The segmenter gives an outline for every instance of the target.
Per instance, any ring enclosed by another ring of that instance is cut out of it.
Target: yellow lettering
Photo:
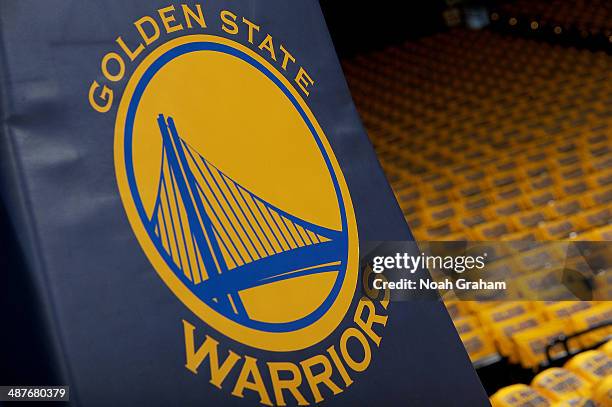
[[[290,61],[291,59],[292,63],[295,63],[295,59],[292,54],[291,54],[286,50],[282,44],[280,45],[280,49],[283,53],[284,54],[283,59],[281,66],[282,66],[283,70],[286,70],[289,59]]]
[[[273,405],[263,382],[263,380],[257,365],[257,359],[245,355],[245,361],[236,384],[232,393],[235,396],[242,398],[244,389],[249,389],[258,393],[260,397],[260,402],[265,405]],[[248,381],[250,375],[253,377],[253,381]]]
[[[211,378],[209,382],[221,390],[224,380],[233,367],[240,358],[240,356],[230,350],[228,356],[220,367],[219,365],[218,350],[218,342],[207,335],[204,342],[197,351],[195,351],[194,340],[194,335],[195,327],[188,322],[183,320],[185,338],[186,360],[186,368],[196,374],[198,368],[205,359],[209,356],[210,374]]]
[[[344,382],[346,387],[349,387],[353,382],[339,356],[334,346],[333,345],[327,349],[327,351],[338,370]]]
[[[270,34],[267,34],[265,38],[261,43],[258,48],[261,50],[266,49],[270,54],[271,58],[276,62],[276,58],[273,43],[272,38]]]
[[[90,87],[89,92],[89,101],[91,106],[97,111],[101,113],[105,113],[109,111],[111,107],[113,100],[113,92],[106,85],[102,87],[102,92],[97,96],[102,100],[106,102],[105,104],[101,105],[96,102],[95,97],[95,92],[100,86],[97,81],[93,81]]]
[[[175,11],[174,5],[169,6],[164,8],[159,9],[158,12],[161,19],[164,27],[167,33],[171,33],[177,31],[183,30],[182,24],[171,25],[171,23],[176,22],[174,14],[168,14]]]
[[[124,75],[125,71],[125,64],[123,60],[120,55],[114,52],[108,52],[103,58],[101,64],[102,73],[109,81],[116,82],[122,79]],[[115,60],[118,65],[118,72],[115,74],[111,74],[108,68],[108,65],[111,60]]]
[[[129,57],[130,61],[134,61],[137,56],[144,50],[144,46],[141,42],[139,44],[134,51],[130,50],[128,46],[125,43],[121,36],[119,36],[116,40],[116,41],[121,48],[126,54]]]
[[[344,331],[340,340],[340,350],[344,359],[350,368],[357,372],[361,372],[367,369],[371,361],[371,350],[367,339],[361,331],[353,327],[351,327]],[[356,338],[361,344],[364,351],[364,356],[363,360],[359,362],[354,360],[348,351],[347,345],[350,338]]]
[[[185,20],[188,28],[192,28],[192,23],[191,19],[195,20],[199,24],[201,28],[206,28],[205,20],[200,5],[198,4],[195,5],[197,13],[192,10],[186,5],[182,4],[183,11]]]
[[[298,405],[307,405],[309,404],[300,392],[298,388],[302,384],[302,379],[300,371],[297,365],[289,362],[267,362],[272,382],[272,384],[277,405],[282,406],[286,405],[283,394],[283,389],[289,390],[298,403]],[[285,379],[281,380],[279,373],[281,371],[285,371],[290,372],[292,376],[291,379]]]
[[[220,11],[220,17],[223,23],[222,25],[222,29],[229,34],[234,35],[238,33],[238,27],[235,21],[237,17],[234,13],[226,10]]]
[[[363,296],[358,303],[354,317],[354,321],[379,347],[381,341],[381,337],[375,333],[372,327],[374,323],[386,326],[388,317],[386,316],[377,315],[375,311],[375,305],[368,297]],[[365,321],[362,319],[364,308],[368,309],[367,319]]]
[[[144,16],[135,22],[134,25],[138,31],[141,37],[145,42],[146,45],[149,45],[159,38],[160,34],[160,30],[158,25],[154,19],[149,16]],[[143,25],[148,22],[153,29],[153,33],[150,35],[146,34]]]
[[[304,93],[308,97],[309,93],[306,88],[314,84],[314,82],[312,79],[305,70],[301,67],[300,67],[298,72],[295,78],[295,82]]]
[[[248,27],[248,40],[252,45],[253,43],[253,34],[254,30],[259,32],[260,28],[260,27],[249,20],[243,17],[242,20]]]
[[[324,400],[318,387],[319,384],[323,383],[336,395],[343,391],[330,379],[333,371],[328,358],[323,355],[316,355],[301,362],[301,364],[310,388],[312,391],[316,404]],[[314,375],[312,369],[314,365],[323,365],[323,370],[321,373]]]

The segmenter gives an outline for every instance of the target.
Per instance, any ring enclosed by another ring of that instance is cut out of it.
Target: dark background
[[[0,307],[3,318],[0,329],[0,385],[16,385],[59,384],[56,379],[56,375],[52,368],[50,352],[44,340],[46,336],[45,332],[40,332],[43,326],[39,312],[41,306],[37,301],[38,296],[33,292],[33,284],[29,279],[22,262],[23,257],[20,250],[11,237],[13,233],[4,206],[0,199]]]
[[[374,2],[345,2],[330,0],[319,0],[322,9],[337,52],[340,58],[350,57],[359,53],[379,49],[387,45],[401,43],[408,39],[412,39],[444,30],[446,26],[443,17],[443,12],[446,7],[446,2],[441,0],[412,2],[407,2],[392,0],[385,0]]]

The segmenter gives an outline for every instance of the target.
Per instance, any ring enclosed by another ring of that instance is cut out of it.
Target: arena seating
[[[610,348],[612,341],[608,341],[600,350],[591,350],[583,352],[573,357],[562,367],[549,368],[541,372],[534,377],[530,385],[524,384],[514,384],[498,390],[491,398],[493,407],[532,406],[585,406],[608,407],[612,405],[612,359],[609,355]]]
[[[344,70],[361,117],[401,207],[417,241],[438,240],[538,241],[561,240],[594,241],[612,241],[612,57],[603,52],[592,52],[488,31],[454,30],[352,58],[343,62]],[[588,330],[599,323],[612,321],[612,304],[604,301],[472,302],[445,297],[446,304],[475,367],[485,366],[501,359],[537,373],[547,365],[546,346],[554,338]],[[494,399],[499,406],[512,405],[507,398],[533,398],[532,406],[559,402],[554,390],[548,390],[556,380],[576,380],[577,394],[590,397],[592,390],[585,391],[575,365],[569,361],[563,369],[540,373],[530,387],[525,385],[500,390]],[[568,345],[571,354],[597,346],[612,334],[608,326],[574,338]],[[604,298],[608,298],[612,283],[609,274],[595,285]],[[545,272],[535,265],[531,279],[545,278]],[[569,356],[565,349],[550,349],[553,357]]]
[[[413,232],[418,239],[459,240],[465,237],[475,240],[498,239],[515,240],[528,234],[542,240],[572,238],[584,240],[609,240],[612,228],[612,59],[606,54],[568,49],[522,39],[502,36],[488,31],[478,32],[456,30],[347,61],[344,66],[358,109]]]

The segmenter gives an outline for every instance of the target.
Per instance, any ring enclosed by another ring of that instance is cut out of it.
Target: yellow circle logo
[[[321,128],[301,97],[275,68],[255,52],[233,41],[211,35],[191,35],[169,41],[151,53],[138,67],[130,79],[120,103],[115,128],[115,165],[121,197],[136,237],[158,274],[180,300],[203,321],[234,340],[263,350],[292,351],[314,345],[329,335],[343,319],[354,296],[358,271],[358,243],[356,222],[347,186],[337,161]]]

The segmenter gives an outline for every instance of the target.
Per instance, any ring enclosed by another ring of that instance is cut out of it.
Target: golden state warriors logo
[[[389,291],[369,290],[356,296],[358,274],[358,240],[355,216],[345,180],[324,132],[302,98],[309,95],[315,82],[285,44],[248,17],[226,9],[208,13],[202,4],[169,4],[133,21],[133,36],[119,36],[100,60],[100,70],[89,86],[88,101],[94,111],[104,114],[116,110],[114,156],[119,192],[134,234],[158,275],[184,305],[202,320],[198,325],[181,318],[175,326],[184,336],[184,366],[189,373],[201,375],[205,382],[236,397],[257,400],[264,405],[317,404],[350,388],[370,365],[388,319]],[[360,277],[367,282],[371,273],[366,268]],[[123,89],[118,107],[114,97]]]
[[[322,130],[300,95],[275,67],[258,54],[234,41],[211,35],[189,35],[164,43],[141,62],[128,82],[119,106],[115,131],[115,164],[121,197],[134,232],[157,273],[180,300],[205,322],[232,339],[257,348],[274,351],[292,351],[312,346],[327,337],[345,316],[355,292],[358,269],[358,244],[356,223],[348,189],[337,161]]]

